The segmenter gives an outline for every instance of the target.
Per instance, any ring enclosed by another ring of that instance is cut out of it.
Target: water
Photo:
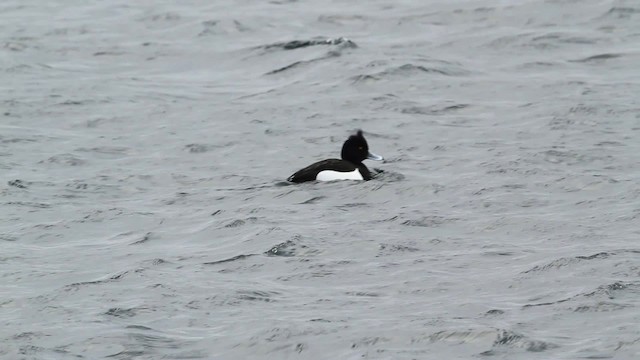
[[[147,1],[7,1],[1,3],[0,224],[0,358],[5,359],[473,359],[636,359],[640,357],[639,133],[640,127],[640,4],[633,0],[533,1],[464,0],[452,1]],[[372,149],[388,161],[368,164],[385,172],[372,181],[288,185],[282,181],[296,170],[319,159],[338,156],[343,140],[362,127]]]

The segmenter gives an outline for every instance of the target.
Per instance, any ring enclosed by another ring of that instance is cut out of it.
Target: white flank
[[[318,173],[316,177],[316,181],[322,181],[345,180],[364,180],[358,169],[351,172],[341,172],[330,170],[325,170]]]

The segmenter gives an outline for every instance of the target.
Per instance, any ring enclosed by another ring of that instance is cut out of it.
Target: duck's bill
[[[382,156],[369,152],[368,153],[367,159],[377,161],[381,161],[385,159]]]

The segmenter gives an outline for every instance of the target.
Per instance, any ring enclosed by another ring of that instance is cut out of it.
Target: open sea
[[[4,0],[0,6],[0,360],[108,359],[340,359],[505,359],[640,359],[640,0],[271,0],[168,1]],[[339,157],[343,141],[362,128],[372,151],[385,157],[385,162],[365,162],[379,174],[374,180],[292,184],[284,180],[295,171],[321,159]]]

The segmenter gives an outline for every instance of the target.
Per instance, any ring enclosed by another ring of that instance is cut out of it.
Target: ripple
[[[445,64],[418,65],[409,63],[401,65],[389,67],[382,71],[371,74],[366,74],[368,77],[363,77],[365,74],[357,75],[351,78],[353,82],[361,82],[362,80],[373,79],[378,80],[396,78],[411,78],[415,76],[421,76],[433,74],[447,76],[462,76],[470,74],[469,71],[453,64]]]
[[[243,226],[247,224],[248,223],[255,223],[258,219],[255,217],[250,217],[243,220],[244,219],[236,219],[229,223],[224,226],[226,228],[235,228]]]
[[[592,63],[596,62],[601,63],[607,60],[618,58],[624,56],[623,54],[607,53],[603,53],[605,54],[601,54],[590,56],[588,57],[575,60],[570,60],[570,62],[585,63]]]
[[[408,114],[434,115],[442,115],[446,113],[452,112],[463,109],[467,108],[471,105],[465,104],[454,104],[456,105],[442,106],[437,105],[424,107],[422,106],[413,106],[401,109],[401,113]]]
[[[295,40],[284,42],[280,42],[272,44],[261,46],[261,48],[268,50],[278,49],[287,50],[291,50],[309,47],[312,46],[321,46],[338,45],[349,48],[357,48],[357,45],[352,41],[344,37],[340,37],[336,38],[320,38],[305,40]]]
[[[277,293],[279,292],[269,291],[247,290],[242,290],[237,292],[236,297],[237,299],[246,301],[250,301],[271,302],[276,301],[275,297],[281,294]]]
[[[232,257],[220,260],[209,262],[204,263],[204,265],[215,265],[224,263],[233,262],[238,260],[242,260],[250,257],[258,255],[259,254],[241,254]]]
[[[270,249],[265,252],[265,255],[269,256],[273,256],[290,257],[295,256],[298,249],[298,245],[292,240],[288,240],[285,242],[281,243],[274,246]]]
[[[435,215],[430,216],[426,216],[416,219],[406,220],[400,224],[408,226],[427,227],[437,227],[441,225],[453,222],[459,219],[454,218],[448,218]]]
[[[72,166],[82,166],[87,164],[87,161],[73,154],[67,153],[65,154],[61,154],[50,157],[44,161],[40,161],[40,163],[49,163],[65,165]]]
[[[203,30],[198,34],[198,38],[199,37],[222,35],[228,35],[234,33],[241,33],[248,32],[252,30],[252,28],[239,21],[235,19],[223,19],[219,20],[206,20],[201,23]]]
[[[29,185],[31,184],[18,179],[15,180],[9,180],[7,184],[14,187],[24,189],[28,188],[28,184]]]
[[[619,6],[614,6],[607,11],[602,17],[610,17],[620,19],[628,19],[633,17],[640,13],[640,8],[629,7]]]
[[[114,307],[116,308],[111,308],[104,313],[104,315],[116,317],[121,318],[131,318],[136,316],[141,311],[147,310],[147,309],[143,307],[131,308],[122,308]]]
[[[570,258],[565,257],[554,260],[551,262],[544,265],[537,265],[532,268],[522,272],[524,274],[548,271],[568,266],[585,261],[592,260],[604,259],[608,258],[611,254],[606,252],[602,252],[587,256],[577,256]]]
[[[530,339],[526,336],[510,330],[502,329],[491,329],[489,330],[446,330],[435,333],[429,336],[430,342],[441,342],[472,343],[493,339],[491,342],[491,349],[480,354],[488,356],[500,351],[501,348],[518,348],[530,352],[540,352],[557,347],[557,345],[548,342]]]

